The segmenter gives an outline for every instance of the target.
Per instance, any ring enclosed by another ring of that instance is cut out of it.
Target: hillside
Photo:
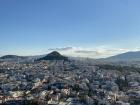
[[[138,52],[128,52],[120,54],[106,58],[102,59],[99,60],[112,61],[140,61],[140,51],[136,51]]]
[[[68,57],[63,56],[59,53],[56,51],[54,51],[45,56],[39,59],[38,60],[38,61],[43,60],[68,60]]]

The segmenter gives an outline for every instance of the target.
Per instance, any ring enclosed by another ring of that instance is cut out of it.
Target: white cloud
[[[108,46],[99,46],[97,47],[92,48],[76,47],[64,47],[63,49],[63,47],[51,49],[49,49],[49,51],[52,50],[51,51],[55,50],[60,52],[61,53],[65,55],[78,57],[82,57],[97,58],[102,58],[111,56],[126,52],[131,51],[137,51],[135,50],[139,48],[134,49],[130,49],[118,48],[112,48]]]
[[[66,47],[62,48],[51,48],[47,50],[54,51],[65,51],[73,49],[72,47]]]

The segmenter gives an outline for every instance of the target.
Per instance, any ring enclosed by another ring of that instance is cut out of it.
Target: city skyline
[[[140,1],[136,0],[135,1],[129,0],[114,0],[116,1],[109,0],[105,1],[101,0],[91,0],[87,1],[83,0],[73,0],[69,1],[63,0],[44,0],[40,1],[36,0],[29,0],[31,1],[26,0],[22,1],[14,0],[13,1],[7,0],[1,0],[0,3],[0,55],[14,54],[21,55],[36,55],[45,54],[52,51],[52,50],[56,50],[60,52],[65,55],[86,57],[97,58],[110,56],[121,53],[129,51],[139,51],[140,42],[139,44],[140,37],[139,35],[140,33],[139,28],[140,20],[140,16],[139,12],[140,8],[139,5]]]

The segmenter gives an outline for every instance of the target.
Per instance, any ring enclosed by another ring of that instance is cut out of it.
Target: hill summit
[[[59,52],[55,51],[54,51],[50,53],[44,57],[43,57],[37,60],[68,60],[68,57],[62,56]]]

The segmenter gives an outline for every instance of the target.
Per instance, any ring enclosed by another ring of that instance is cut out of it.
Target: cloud
[[[50,51],[67,51],[73,49],[72,47],[65,47],[63,48],[53,48],[47,49]]]
[[[78,50],[74,52],[77,53],[82,53],[86,54],[93,53],[97,53],[97,51],[93,51],[85,50]]]
[[[98,46],[96,47],[91,48],[77,47],[63,47],[65,48],[61,47],[59,48],[47,49],[50,51],[58,51],[63,54],[68,56],[81,57],[97,58],[103,58],[115,55],[126,52],[134,50],[135,49],[128,49],[118,48],[114,48],[107,46]]]

